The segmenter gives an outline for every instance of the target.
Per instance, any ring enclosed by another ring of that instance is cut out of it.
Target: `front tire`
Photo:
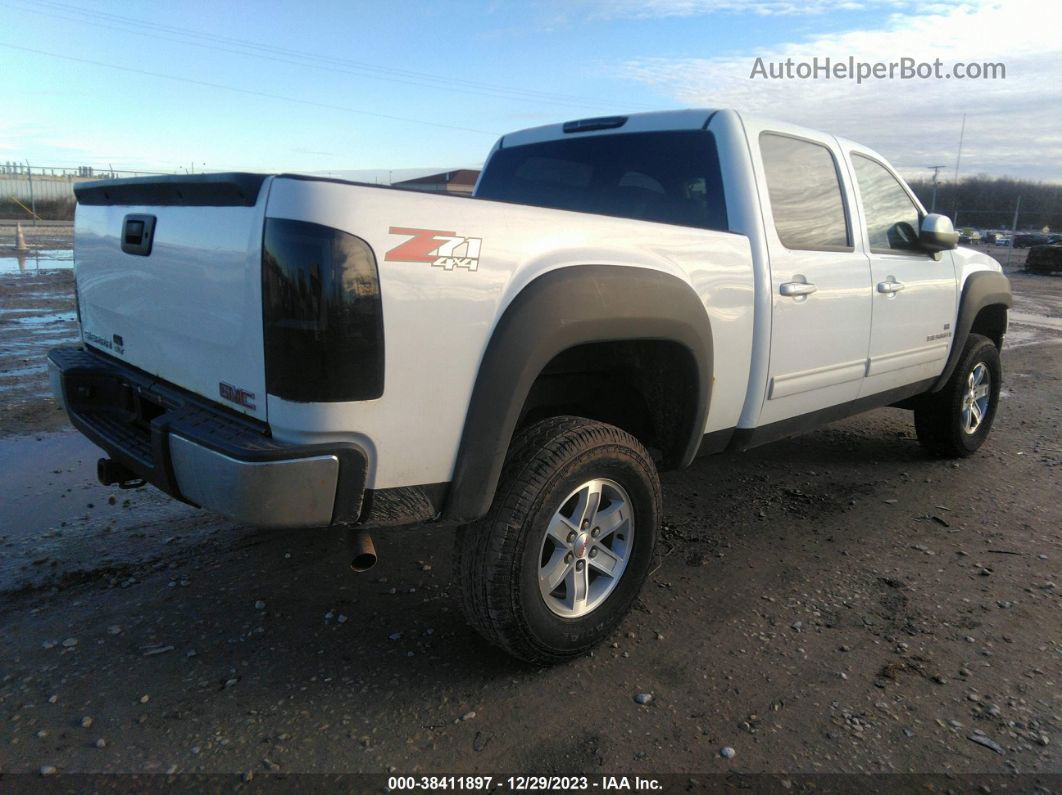
[[[635,438],[614,426],[575,417],[555,417],[538,422],[522,432],[513,440],[490,512],[485,517],[458,530],[455,543],[455,573],[466,619],[482,636],[519,659],[538,664],[560,663],[585,653],[610,634],[627,614],[649,572],[659,531],[662,497],[656,469],[649,454]]]
[[[981,335],[970,334],[954,371],[941,392],[924,396],[915,410],[915,426],[918,440],[925,449],[937,457],[954,458],[970,456],[984,443],[992,427],[998,404],[1002,373],[999,351],[991,340]]]

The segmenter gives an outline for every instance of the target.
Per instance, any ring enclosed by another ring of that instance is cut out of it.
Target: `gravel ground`
[[[70,276],[54,272],[0,276],[0,465],[5,485],[0,502],[0,770],[14,772],[238,773],[246,777],[278,772],[521,773],[1062,773],[1062,328],[1062,279],[1012,273],[1017,302],[1004,360],[1004,398],[992,438],[977,456],[957,463],[929,460],[919,451],[908,412],[886,408],[751,453],[702,459],[687,471],[664,475],[666,526],[657,569],[622,629],[592,656],[549,671],[528,668],[485,645],[462,622],[448,593],[450,531],[421,527],[377,533],[381,564],[365,575],[350,574],[343,536],[335,531],[274,532],[239,527],[146,490],[125,492],[94,483],[95,448],[62,425],[37,369],[40,352],[74,331],[72,322],[29,324],[22,318],[69,314]]]

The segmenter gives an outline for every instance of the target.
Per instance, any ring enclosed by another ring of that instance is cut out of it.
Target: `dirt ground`
[[[0,768],[1,774],[71,772],[283,774],[297,772],[545,774],[657,774],[814,773],[1040,774],[1036,787],[1059,788],[1062,758],[1062,279],[1010,272],[1017,299],[1006,349],[1003,400],[992,437],[979,454],[961,462],[937,462],[922,455],[907,412],[883,409],[751,453],[702,459],[689,470],[664,476],[666,526],[658,565],[629,619],[593,656],[547,671],[518,664],[485,644],[464,625],[448,592],[450,531],[423,527],[377,533],[380,564],[364,576],[350,573],[343,536],[333,531],[266,532],[237,526],[149,491],[100,487],[93,477],[98,450],[68,429],[48,397],[40,355],[74,333],[68,271],[0,274],[0,551]],[[948,785],[960,792],[982,780],[957,778]]]
[[[0,434],[39,432],[66,426],[65,416],[50,403],[44,356],[51,347],[77,342],[77,326],[73,295],[72,226],[55,222],[42,222],[37,227],[26,223],[22,228],[28,251],[19,251],[16,247],[16,228],[13,222],[0,220]]]

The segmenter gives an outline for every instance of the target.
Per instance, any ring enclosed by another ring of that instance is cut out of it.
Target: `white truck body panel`
[[[974,273],[986,271],[1001,272],[1002,268],[998,261],[988,255],[970,248],[959,246],[954,251],[950,252],[956,272],[956,291],[960,296],[969,277]]]
[[[871,332],[866,375],[861,384],[859,396],[868,396],[939,374],[945,365],[953,337],[951,333],[957,315],[959,294],[953,252],[943,252],[938,260],[919,252],[873,251],[868,235],[864,195],[860,190],[855,192],[854,215],[856,219],[857,247],[868,259],[870,266],[870,282],[875,288],[872,294]],[[858,184],[853,155],[862,155],[874,161],[893,177],[917,210],[925,214],[925,208],[883,157],[865,146],[838,138],[851,184]],[[881,293],[877,286],[896,281],[904,286],[900,293]]]
[[[587,263],[648,268],[672,274],[690,285],[702,300],[713,329],[716,378],[706,432],[735,426],[743,406],[753,338],[753,274],[748,239],[736,234],[435,194],[424,194],[337,182],[281,178],[272,180],[267,216],[310,221],[346,231],[365,239],[377,254],[383,305],[386,358],[384,395],[376,400],[341,403],[296,403],[269,396],[268,418],[275,437],[292,443],[356,440],[370,447],[370,488],[383,488],[450,480],[472,391],[484,350],[505,307],[531,281],[550,270]],[[407,237],[388,233],[391,227],[437,229],[483,240],[477,271],[459,267],[449,270],[424,264],[386,261],[384,255]]]
[[[152,374],[212,400],[219,400],[219,383],[232,384],[255,395],[254,407],[231,405],[233,409],[262,420],[266,418],[265,384],[262,343],[261,238],[267,190],[263,189],[256,207],[165,207],[78,205],[75,224],[75,261],[83,338],[89,344]],[[159,218],[150,256],[129,255],[121,250],[123,218],[130,213],[149,213]]]
[[[772,325],[769,345],[770,355],[765,397],[756,424],[761,426],[855,399],[864,375],[870,327],[871,297],[869,287],[869,265],[862,251],[816,251],[787,249],[777,234],[759,141],[763,134],[780,134],[825,146],[839,163],[840,156],[833,136],[789,124],[743,117],[763,219],[763,231],[769,258]],[[808,297],[786,297],[779,293],[783,282],[812,282],[817,291]],[[843,181],[844,201],[849,208],[854,204],[851,184]],[[795,172],[788,179],[799,182],[801,175]]]
[[[760,209],[762,198],[758,182],[752,178],[752,152],[741,115],[732,110],[720,110],[711,117],[708,128],[716,137],[726,197],[727,215],[730,228],[748,239],[753,268],[753,331],[754,341],[743,408],[736,427],[748,429],[757,425],[766,395],[771,346],[759,342],[771,339],[773,296],[769,255],[766,243],[763,216]]]

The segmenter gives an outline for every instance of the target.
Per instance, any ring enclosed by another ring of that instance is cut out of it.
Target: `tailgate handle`
[[[156,217],[152,215],[138,214],[130,214],[125,216],[122,227],[121,247],[123,252],[134,255],[147,256],[151,253]]]

